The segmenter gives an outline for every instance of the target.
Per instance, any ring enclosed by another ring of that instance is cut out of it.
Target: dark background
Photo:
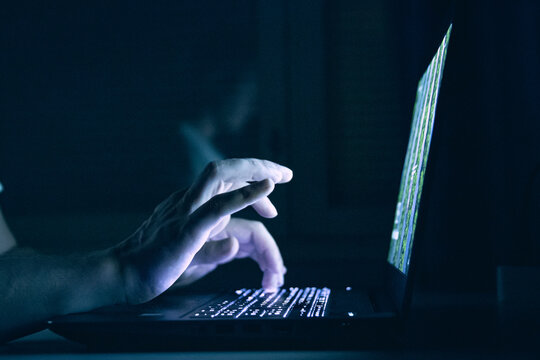
[[[73,251],[105,247],[126,237],[166,195],[182,185],[181,176],[185,162],[175,134],[178,122],[219,101],[220,94],[227,92],[240,68],[254,68],[258,81],[257,113],[241,135],[217,137],[217,144],[226,156],[257,156],[285,163],[295,171],[294,182],[273,194],[282,216],[266,224],[276,236],[287,262],[300,269],[287,275],[296,280],[311,276],[302,263],[316,264],[316,281],[346,276],[376,282],[381,269],[370,265],[385,260],[417,82],[439,44],[451,20],[454,24],[439,101],[432,151],[426,179],[419,243],[420,283],[433,288],[494,290],[496,265],[527,265],[540,263],[540,239],[535,230],[540,216],[540,116],[539,112],[540,6],[532,1],[499,2],[487,1],[300,1],[231,1],[165,2],[154,5],[144,1],[94,2],[83,4],[68,1],[40,2],[21,1],[5,4],[0,15],[0,178],[6,189],[2,196],[2,209],[20,243],[49,251]],[[235,273],[249,264],[231,266],[223,274]],[[212,81],[209,72],[221,74],[219,81]],[[224,275],[217,274],[213,279],[224,283]]]

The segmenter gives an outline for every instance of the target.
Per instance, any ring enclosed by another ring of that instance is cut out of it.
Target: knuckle
[[[216,196],[212,201],[210,204],[210,213],[214,214],[215,215],[220,214],[223,208],[224,208],[225,202],[223,198],[223,196]]]
[[[272,162],[268,160],[262,160],[262,162],[264,165],[266,167],[270,169],[274,169],[275,168],[275,164]]]
[[[265,226],[262,222],[258,221],[251,221],[251,223],[250,225],[254,231],[256,231],[260,233],[266,233],[267,231],[266,227]]]
[[[266,232],[267,230],[265,225],[261,222],[256,220],[242,219],[234,219],[240,222],[246,227],[252,230],[252,231],[261,232],[261,231]]]
[[[199,234],[197,227],[197,224],[192,220],[194,219],[189,219],[191,220],[182,227],[180,228],[178,232],[180,241],[184,242],[187,244],[189,244],[193,242],[198,238]]]
[[[247,159],[247,160],[250,166],[255,167],[259,164],[259,161],[257,159],[253,158],[251,158]]]

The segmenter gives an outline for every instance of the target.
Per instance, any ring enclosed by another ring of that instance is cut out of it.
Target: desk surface
[[[232,359],[238,360],[249,359],[271,360],[282,359],[342,359],[346,360],[357,359],[383,360],[388,359],[420,360],[425,359],[496,359],[536,359],[536,354],[519,352],[503,352],[492,349],[460,349],[448,351],[444,349],[432,350],[405,350],[383,351],[305,351],[221,352],[179,352],[157,353],[88,353],[82,345],[71,342],[47,330],[40,332],[12,342],[7,345],[0,347],[0,357],[6,356],[31,360],[36,359],[83,359],[87,360],[96,359],[115,359],[119,360],[126,359],[205,359],[211,360]]]

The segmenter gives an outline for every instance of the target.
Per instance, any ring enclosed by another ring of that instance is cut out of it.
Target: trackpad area
[[[339,291],[341,290],[334,291],[330,299],[328,317],[337,317],[341,318],[346,317],[360,317],[373,315],[375,312],[369,296],[367,292],[362,290],[357,290],[349,289],[351,290]]]

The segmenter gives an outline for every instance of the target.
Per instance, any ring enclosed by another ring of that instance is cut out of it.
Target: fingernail
[[[257,181],[252,183],[251,186],[255,188],[259,188],[264,186],[264,185],[268,183],[268,179],[264,179],[264,180]]]
[[[270,202],[268,209],[268,216],[272,218],[277,216],[278,214],[278,212],[274,205],[271,203]]]
[[[273,188],[274,184],[273,183],[270,179],[265,179],[255,183],[252,185],[255,190],[265,190]]]

